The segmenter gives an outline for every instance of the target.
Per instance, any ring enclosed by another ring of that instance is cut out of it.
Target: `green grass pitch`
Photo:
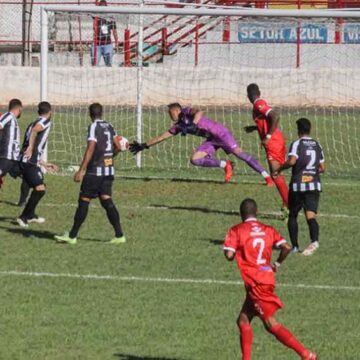
[[[124,246],[112,246],[107,243],[113,233],[98,202],[94,201],[76,246],[57,245],[52,236],[69,229],[77,203],[79,185],[74,183],[70,176],[46,176],[47,193],[38,210],[39,215],[46,217],[46,223],[22,229],[12,223],[20,211],[14,204],[17,200],[20,183],[9,178],[0,194],[0,244],[1,248],[0,275],[0,359],[9,360],[117,360],[231,360],[240,358],[235,320],[244,297],[243,285],[234,283],[241,280],[236,265],[225,260],[222,251],[222,242],[227,229],[240,220],[236,213],[243,197],[254,197],[258,202],[262,220],[276,227],[287,237],[286,224],[274,216],[281,204],[275,189],[265,188],[258,177],[236,175],[232,184],[222,184],[222,171],[191,171],[186,169],[150,170],[136,172],[120,170],[130,162],[129,154],[123,153],[116,160],[118,174],[152,175],[186,177],[207,177],[220,182],[195,182],[164,180],[149,180],[117,178],[114,184],[114,201],[118,205],[128,241]],[[312,258],[291,255],[278,272],[278,292],[286,307],[278,313],[278,319],[293,331],[303,343],[318,353],[322,360],[358,360],[360,337],[360,272],[358,227],[360,223],[359,206],[360,202],[357,157],[343,180],[339,163],[331,164],[331,160],[341,161],[341,157],[332,146],[333,126],[325,133],[318,125],[318,133],[327,143],[329,166],[339,177],[324,176],[319,220],[321,247]],[[259,320],[254,320],[253,359],[270,360],[298,359],[296,355],[284,348],[264,330]],[[309,242],[304,217],[300,217],[300,244],[304,247]],[[189,155],[179,144],[185,139],[174,139],[172,150],[181,150],[182,161]],[[83,149],[85,127],[77,138],[77,161]],[[344,127],[342,144],[349,140],[356,147],[355,135]],[[148,163],[161,155],[148,152]],[[156,130],[145,126],[146,138]],[[25,112],[23,126],[33,115]],[[56,153],[65,164],[73,161]],[[63,143],[59,140],[59,151]]]
[[[240,358],[235,320],[244,296],[242,284],[174,282],[178,279],[238,281],[240,277],[236,266],[225,261],[221,245],[224,235],[229,227],[239,221],[238,216],[230,213],[237,210],[241,199],[249,195],[257,200],[264,219],[287,236],[286,224],[270,216],[280,208],[276,191],[257,184],[236,184],[198,183],[117,179],[114,184],[114,198],[119,208],[128,243],[122,246],[112,246],[106,242],[114,235],[99,205],[95,200],[76,246],[57,245],[52,236],[69,229],[77,201],[78,187],[69,177],[47,176],[48,192],[37,212],[48,219],[45,223],[24,230],[11,223],[20,210],[11,204],[17,201],[19,182],[8,178],[0,196],[0,242],[1,248],[0,281],[1,288],[0,359],[46,359],[50,360],[89,359],[174,359],[181,360],[219,359],[223,360]],[[291,329],[307,345],[318,352],[321,358],[329,360],[357,360],[360,329],[359,314],[360,276],[358,227],[360,223],[358,204],[360,199],[358,182],[336,183],[326,177],[321,205],[321,247],[313,257],[290,256],[279,272],[277,291],[285,304],[285,309],[279,312],[278,319]],[[253,359],[297,359],[296,355],[284,348],[263,330],[259,320],[255,320]],[[33,275],[39,273],[109,276],[103,278],[49,277]],[[308,240],[307,229],[301,216],[300,243],[305,246]],[[32,274],[21,276],[19,271]],[[171,279],[165,283],[158,279]]]

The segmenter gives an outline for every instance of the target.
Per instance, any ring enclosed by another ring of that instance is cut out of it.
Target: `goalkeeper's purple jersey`
[[[193,124],[194,116],[190,107],[187,107],[182,109],[179,119],[168,131],[174,135],[181,133],[181,135],[185,136],[188,134],[208,138],[222,138],[224,134],[230,131],[223,125],[215,121],[203,116],[197,124]]]

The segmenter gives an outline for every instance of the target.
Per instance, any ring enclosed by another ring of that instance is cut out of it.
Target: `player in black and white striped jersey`
[[[120,223],[120,218],[119,213],[112,200],[112,186],[114,179],[114,157],[119,151],[116,142],[116,133],[111,124],[102,120],[103,112],[102,104],[96,103],[89,106],[89,112],[92,122],[88,129],[87,148],[80,166],[74,177],[75,182],[82,182],[80,192],[77,209],[74,218],[74,222],[71,231],[61,236],[55,236],[56,241],[71,244],[76,244],[77,240],[77,236],[81,226],[86,219],[89,205],[92,199],[99,198],[101,205],[105,210],[109,221],[113,227],[116,236],[110,242],[114,244],[120,244],[126,242]]]
[[[321,145],[314,139],[310,138],[311,124],[309,120],[305,118],[301,118],[296,121],[297,125],[299,138],[291,144],[287,160],[274,175],[277,176],[280,171],[292,167],[292,174],[289,186],[289,210],[288,229],[294,252],[299,252],[298,237],[298,229],[297,216],[301,209],[304,209],[310,233],[311,243],[302,253],[306,256],[312,255],[319,246],[319,226],[316,219],[320,196],[322,190],[320,176],[325,170],[325,160],[323,151]]]
[[[20,131],[18,123],[18,119],[21,117],[22,111],[22,102],[18,99],[12,99],[9,103],[8,111],[0,117],[0,177],[3,177],[9,172],[17,165],[17,161],[20,153]]]
[[[43,223],[45,219],[37,216],[35,213],[36,208],[40,200],[45,194],[45,189],[44,178],[41,166],[47,171],[52,172],[56,172],[58,169],[56,165],[47,162],[43,160],[43,156],[46,146],[51,126],[51,121],[52,111],[50,103],[44,101],[38,104],[38,115],[40,116],[27,127],[21,152],[19,159],[19,165],[21,176],[28,186],[33,189],[29,199],[26,204],[24,210],[17,220],[18,224],[23,227],[27,227],[29,223],[35,222],[38,223]]]
[[[114,176],[115,170],[114,172],[113,158],[114,154],[113,149],[113,139],[116,135],[115,131],[111,124],[100,119],[95,119],[89,127],[88,130],[88,142],[95,142],[96,146],[95,146],[93,155],[88,164],[86,170],[86,174],[90,176],[94,176],[101,177]]]

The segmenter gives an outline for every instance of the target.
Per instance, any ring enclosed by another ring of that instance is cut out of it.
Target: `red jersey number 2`
[[[262,258],[265,247],[265,240],[261,238],[255,238],[253,241],[253,247],[254,249],[258,248],[257,263],[257,264],[261,265],[266,263],[266,260]]]

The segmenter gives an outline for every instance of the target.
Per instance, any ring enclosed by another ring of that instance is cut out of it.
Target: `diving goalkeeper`
[[[241,160],[246,162],[252,169],[263,176],[268,186],[272,186],[273,182],[272,178],[252,155],[243,151],[238,144],[230,130],[220,123],[205,117],[203,112],[189,107],[183,107],[178,103],[173,103],[168,106],[169,115],[174,124],[169,130],[145,143],[139,143],[135,140],[129,147],[130,151],[135,154],[170,138],[180,133],[182,136],[193,135],[205,138],[205,140],[194,152],[190,160],[191,164],[195,166],[208,167],[216,167],[223,168],[225,173],[225,182],[230,182],[233,174],[233,163],[228,160],[217,160],[214,156],[218,149],[222,149],[228,154],[232,154]]]

